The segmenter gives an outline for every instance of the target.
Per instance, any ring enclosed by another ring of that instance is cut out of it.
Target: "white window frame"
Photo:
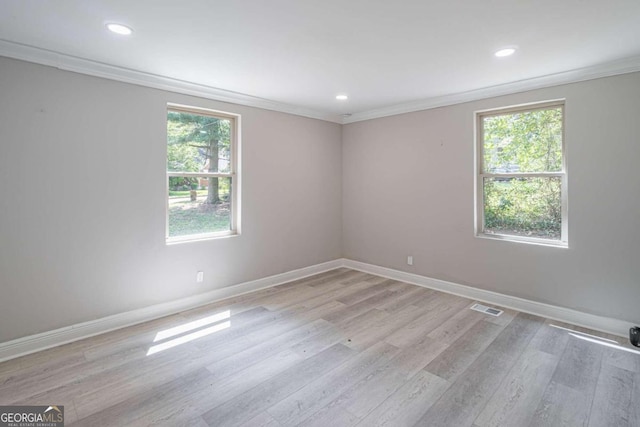
[[[568,215],[567,170],[567,157],[565,135],[565,99],[523,104],[500,108],[477,111],[475,113],[475,207],[475,237],[560,247],[568,248]],[[484,130],[483,118],[487,117],[547,109],[561,108],[562,114],[562,169],[558,172],[521,173],[517,172],[507,173],[484,173],[484,146],[483,142]],[[559,240],[555,240],[507,234],[484,233],[484,178],[493,178],[493,177],[516,178],[541,177],[559,177],[561,181],[561,236]]]
[[[165,124],[167,120],[168,111],[180,112],[208,116],[221,119],[229,120],[231,124],[229,173],[211,172],[173,172],[167,171],[165,179],[166,189],[165,236],[167,244],[214,239],[238,235],[240,234],[240,172],[240,126],[241,116],[237,114],[187,105],[168,103],[165,118]],[[170,237],[169,232],[169,177],[184,177],[207,178],[211,177],[230,178],[231,195],[230,230]],[[165,146],[167,137],[165,132]]]

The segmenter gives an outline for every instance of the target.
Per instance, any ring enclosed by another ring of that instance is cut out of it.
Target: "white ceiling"
[[[398,105],[419,105],[428,100],[580,69],[587,69],[622,60],[640,66],[640,0],[421,0],[225,0],[90,0],[3,0],[0,4],[0,39],[5,41],[0,48],[0,55],[15,56],[9,53],[16,43],[115,66],[234,92],[294,106],[326,116],[348,113],[366,116],[367,112]],[[124,37],[109,33],[104,26],[108,22],[124,23],[135,29],[132,36]],[[518,47],[516,54],[507,58],[494,58],[493,51],[512,44]],[[344,103],[334,99],[337,93],[347,93],[350,99]]]

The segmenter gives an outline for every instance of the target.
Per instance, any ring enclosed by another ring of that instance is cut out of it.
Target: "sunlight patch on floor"
[[[624,347],[620,345],[614,344],[610,342],[602,341],[599,339],[591,338],[587,336],[572,333],[568,334],[579,339],[594,343],[608,347],[636,354],[640,354],[640,351],[639,351]]]
[[[150,347],[146,355],[148,356],[177,346],[220,331],[229,328],[231,324],[230,319],[230,311],[229,310],[181,325],[158,332],[153,341],[154,343],[164,341],[160,343]],[[166,340],[173,337],[177,337],[167,341]]]
[[[590,337],[597,340],[611,342],[609,343],[619,344],[619,342],[617,341],[601,337],[578,331],[568,328],[552,324],[549,325],[554,328],[564,330],[572,334],[578,334],[582,336],[589,337]]]

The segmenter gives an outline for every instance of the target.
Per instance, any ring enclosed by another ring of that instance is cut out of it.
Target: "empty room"
[[[640,3],[636,0],[466,0],[336,1],[3,0],[0,7],[0,426],[450,426],[454,427],[591,426],[640,426]]]

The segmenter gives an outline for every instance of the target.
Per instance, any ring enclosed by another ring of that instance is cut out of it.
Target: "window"
[[[194,240],[235,234],[239,233],[237,157],[238,116],[226,113],[170,104],[167,115],[167,218],[166,235],[168,241]]]
[[[477,130],[476,218],[476,234],[485,237],[567,246],[567,183],[564,148],[564,103],[560,101],[543,103],[481,112],[477,113]]]

